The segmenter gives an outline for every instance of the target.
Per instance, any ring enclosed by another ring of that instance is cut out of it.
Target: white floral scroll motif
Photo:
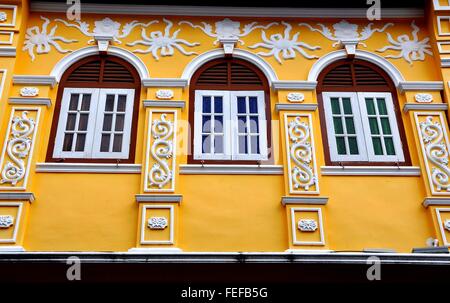
[[[150,229],[157,230],[161,230],[165,229],[168,225],[168,221],[166,217],[152,217],[148,219],[148,226]]]
[[[44,22],[41,29],[37,26],[32,27],[27,29],[25,35],[24,47],[21,49],[28,52],[33,62],[35,60],[35,56],[34,51],[38,54],[49,54],[52,45],[59,53],[67,53],[73,50],[66,50],[61,48],[57,41],[61,41],[67,43],[77,42],[77,40],[72,40],[64,38],[59,36],[54,36],[58,25],[55,25],[48,33],[47,30],[50,20],[49,19],[41,16],[41,18]]]
[[[288,93],[287,98],[288,101],[294,103],[299,103],[303,102],[305,98],[304,94],[300,93]]]
[[[424,93],[420,93],[415,95],[415,101],[419,103],[431,103],[433,100],[433,96],[430,94]]]
[[[20,89],[20,95],[23,97],[34,97],[38,95],[39,93],[39,89],[35,87],[24,87]]]
[[[288,125],[288,134],[289,138],[287,140],[291,142],[288,144],[290,161],[293,161],[294,165],[290,169],[290,181],[291,185],[295,191],[302,189],[307,192],[312,186],[317,185],[317,178],[311,165],[313,154],[313,150],[309,141],[311,140],[310,131],[310,126],[306,123],[302,121],[300,116],[296,116]]]
[[[372,29],[373,23],[368,24],[360,33],[357,24],[352,24],[345,20],[340,21],[340,22],[333,25],[334,33],[326,26],[320,23],[316,24],[321,28],[314,28],[310,25],[306,23],[301,23],[298,25],[308,27],[312,31],[320,32],[323,36],[332,41],[335,41],[332,46],[335,47],[339,45],[342,41],[351,40],[355,40],[363,46],[368,47],[362,41],[368,40],[375,32],[384,32],[389,26],[393,26],[393,23],[389,23],[384,25],[380,30],[380,28]]]
[[[418,34],[420,30],[416,24],[415,26],[415,21],[412,21],[411,26],[413,28],[412,35],[412,40],[407,34],[398,36],[396,41],[388,32],[387,34],[388,40],[391,45],[386,46],[376,51],[379,52],[384,52],[388,50],[392,50],[401,52],[397,55],[388,55],[384,57],[386,58],[398,59],[402,58],[412,65],[414,61],[425,61],[425,54],[433,55],[431,51],[431,46],[429,43],[430,38],[426,38],[420,41],[419,42]]]
[[[433,116],[427,116],[425,121],[420,123],[421,136],[424,144],[426,159],[432,164],[431,169],[431,174],[430,176],[433,187],[434,185],[433,191],[441,192],[443,190],[450,192],[450,184],[449,179],[450,175],[449,162],[449,154],[447,144],[444,135],[443,126],[438,122],[433,122]]]
[[[1,177],[0,184],[9,183],[14,186],[25,177],[26,172],[24,159],[28,158],[31,148],[32,140],[31,136],[35,129],[35,121],[28,117],[28,111],[23,111],[21,116],[15,116],[12,121],[11,130],[12,138],[9,139],[6,147],[6,151],[11,161],[7,162],[6,163],[1,172]]]
[[[13,216],[9,215],[1,215],[0,218],[0,229],[6,229],[12,226],[13,224],[14,219]]]
[[[450,231],[450,220],[448,219],[446,220],[445,220],[444,224],[444,228],[449,231]]]
[[[318,225],[316,221],[312,219],[300,219],[298,222],[298,229],[303,232],[313,232],[317,230],[318,229]]]
[[[142,45],[149,46],[146,50],[139,49],[132,51],[135,53],[151,53],[155,60],[159,60],[158,51],[160,50],[161,56],[172,56],[174,53],[174,49],[176,49],[186,56],[198,54],[194,52],[188,52],[184,49],[182,45],[193,47],[201,44],[197,42],[191,43],[183,39],[176,38],[177,37],[181,29],[176,30],[171,36],[170,31],[173,26],[173,22],[166,19],[162,19],[166,23],[166,27],[164,31],[164,35],[161,31],[155,31],[150,33],[150,36],[147,36],[145,29],[143,27],[141,35],[143,40],[139,40],[126,44],[129,46]]]
[[[7,16],[6,12],[2,12],[4,11],[0,12],[0,22],[4,22],[7,21]]]
[[[168,100],[173,98],[174,96],[174,92],[172,90],[166,89],[161,89],[156,92],[156,97],[159,99],[164,99]]]
[[[202,30],[205,34],[216,39],[214,42],[214,46],[222,39],[237,39],[244,46],[244,42],[239,38],[241,38],[246,36],[256,29],[260,28],[263,29],[267,29],[274,25],[278,25],[278,22],[273,22],[267,25],[257,25],[257,22],[253,22],[245,25],[242,32],[240,28],[240,22],[234,21],[228,18],[226,18],[223,20],[215,23],[215,29],[214,33],[211,25],[205,22],[201,22],[202,25],[195,25],[188,21],[180,21],[179,25],[183,24],[187,24],[193,28],[198,28]]]
[[[300,53],[304,57],[308,59],[314,59],[319,57],[307,54],[303,48],[310,50],[317,50],[321,48],[318,46],[311,46],[303,42],[298,41],[299,33],[298,31],[291,39],[291,33],[292,27],[289,23],[281,22],[285,27],[284,34],[279,33],[271,35],[268,39],[264,30],[262,30],[262,43],[256,43],[248,48],[255,49],[260,47],[265,48],[271,50],[268,52],[260,52],[256,54],[267,57],[274,56],[278,63],[282,64],[280,56],[281,53],[283,59],[287,60],[290,59],[294,59],[296,56],[296,52]]]

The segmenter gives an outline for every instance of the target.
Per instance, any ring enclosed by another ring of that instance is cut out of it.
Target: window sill
[[[36,163],[36,172],[41,173],[109,173],[132,174],[141,174],[141,164],[107,164],[85,163]]]
[[[203,175],[201,174],[210,175],[283,175],[284,173],[283,166],[279,165],[217,165],[207,164],[203,165],[199,164],[188,164],[186,165],[180,165],[180,174],[189,175]]]
[[[421,176],[420,167],[408,166],[399,166],[401,167],[393,166],[331,166],[321,166],[321,174],[324,176]]]

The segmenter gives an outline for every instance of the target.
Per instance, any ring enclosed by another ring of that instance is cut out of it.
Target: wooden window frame
[[[318,85],[316,90],[319,107],[319,116],[321,120],[321,128],[323,145],[324,149],[325,163],[328,166],[411,166],[411,161],[403,121],[397,94],[397,89],[388,75],[379,67],[369,62],[356,59],[343,59],[335,62],[326,67],[320,74],[318,78]],[[404,161],[400,161],[396,162],[390,161],[332,161],[330,153],[329,132],[326,121],[327,117],[325,110],[322,93],[335,92],[364,93],[368,92],[377,93],[389,93],[391,96],[399,135],[401,142],[401,148],[403,152]],[[346,64],[351,64],[351,69],[353,82],[353,86],[341,86],[323,85],[323,80],[328,73],[337,67]],[[379,85],[375,86],[367,85],[357,85],[355,79],[354,64],[369,67],[383,77],[388,85]]]
[[[46,158],[46,162],[73,163],[134,163],[136,150],[137,131],[139,111],[139,105],[141,85],[139,75],[135,68],[128,62],[120,58],[104,54],[100,54],[84,58],[78,61],[68,68],[63,75],[59,84],[55,106],[55,110],[53,115]],[[133,107],[129,146],[128,158],[124,159],[108,158],[62,158],[54,157],[55,144],[64,93],[65,88],[70,88],[81,89],[85,88],[112,89],[134,89],[134,94]],[[99,82],[93,82],[69,81],[67,80],[74,70],[85,64],[99,59],[101,62],[100,74],[103,75],[104,65],[106,60],[120,64],[128,70],[133,77],[134,83],[114,82],[102,82],[102,75]]]
[[[191,79],[189,90],[189,122],[191,126],[189,135],[190,149],[187,160],[189,164],[215,164],[246,165],[271,164],[274,162],[272,148],[271,123],[271,114],[270,87],[267,79],[262,71],[251,63],[244,60],[230,57],[226,57],[207,62],[195,72]],[[197,127],[195,123],[195,101],[196,91],[204,91],[202,90],[227,91],[233,92],[242,91],[263,91],[264,93],[266,127],[267,149],[267,155],[266,160],[217,160],[203,159],[205,160],[194,159],[194,154],[195,148],[194,144],[195,138],[195,128]],[[228,84],[197,84],[197,81],[202,73],[211,67],[222,63],[227,63],[228,69]],[[231,84],[231,65],[233,63],[245,66],[257,74],[263,85],[245,84]]]

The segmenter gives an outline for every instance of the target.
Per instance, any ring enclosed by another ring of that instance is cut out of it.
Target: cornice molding
[[[403,81],[398,84],[398,87],[401,93],[405,92],[406,91],[442,91],[444,88],[444,83],[441,81]]]
[[[282,197],[281,202],[284,206],[293,204],[314,205],[326,205],[328,201],[328,197],[292,197],[284,196],[286,197]]]
[[[406,103],[403,108],[403,111],[406,113],[410,111],[415,110],[435,111],[444,110],[442,111],[448,110],[448,104],[444,103],[436,103],[424,104]]]
[[[214,165],[188,164],[186,165],[180,165],[180,174],[209,175],[283,175],[284,171],[283,166],[279,165]]]
[[[141,203],[156,203],[167,202],[176,203],[180,204],[182,201],[182,195],[167,195],[141,194],[137,194],[136,196],[135,194],[136,202]]]
[[[33,202],[35,199],[35,197],[33,193],[25,192],[20,193],[0,192],[0,201],[4,200],[11,201],[24,201]]]
[[[37,85],[46,85],[51,86],[53,87],[56,83],[57,82],[55,77],[51,76],[39,75],[13,75],[13,84]]]
[[[294,90],[292,89],[301,90],[307,90],[312,91],[310,90],[315,90],[317,86],[317,81],[303,81],[283,80],[277,80],[272,82],[272,88],[275,90]]]
[[[317,18],[366,18],[367,14],[367,9],[361,8],[309,8],[241,7],[184,6],[156,5],[135,5],[97,4],[83,3],[83,13],[112,14],[119,14],[176,16],[213,16],[236,17],[288,17]],[[417,18],[424,17],[424,10],[412,8],[383,8],[382,15],[383,18]],[[56,3],[54,2],[36,2],[32,1],[31,6],[31,12],[66,12],[67,6],[65,2]]]
[[[0,47],[0,57],[16,57],[16,47]]]
[[[439,198],[429,197],[424,199],[422,205],[426,208],[428,208],[430,206],[450,206],[450,197],[448,198]]]
[[[8,99],[8,103],[10,104],[19,105],[43,105],[49,107],[51,106],[51,99],[49,98],[38,98],[32,97],[34,98],[14,97],[12,97]]]
[[[183,88],[187,86],[188,85],[188,81],[187,79],[177,78],[148,78],[146,79],[142,79],[142,85],[145,87],[179,87]]]
[[[321,166],[321,174],[324,176],[382,176],[421,176],[420,167],[390,166],[342,166]]]
[[[318,107],[318,105],[316,104],[276,104],[275,107],[276,112],[283,111],[315,111]]]
[[[102,173],[137,174],[141,174],[141,165],[137,164],[107,164],[85,163],[36,163],[36,172],[41,173]]]
[[[155,108],[153,107],[160,108],[158,107],[169,108],[177,108],[184,109],[185,107],[185,101],[169,101],[151,100],[144,100],[143,103],[144,107],[148,107]]]

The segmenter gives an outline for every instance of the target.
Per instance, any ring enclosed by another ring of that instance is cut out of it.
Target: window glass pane
[[[109,131],[111,130],[112,122],[112,116],[114,115],[110,114],[105,114],[104,116],[103,127],[103,131]]]
[[[211,151],[211,136],[209,135],[203,135],[202,138],[202,153],[210,153]]]
[[[115,127],[115,131],[123,131],[124,127],[124,123],[125,115],[123,114],[117,114],[116,116]]]
[[[366,102],[367,113],[370,115],[374,115],[376,114],[375,110],[375,106],[374,103],[373,98],[365,98]]]
[[[214,131],[216,133],[222,133],[223,131],[223,116],[217,116],[216,114],[215,118],[215,122]]]
[[[357,146],[357,141],[356,137],[348,137],[349,148],[350,152],[351,155],[355,155],[359,154],[358,145]]]
[[[223,113],[223,100],[222,96],[217,96],[215,97],[214,98],[214,112],[217,113]]]
[[[250,131],[252,134],[256,134],[259,133],[259,120],[257,116],[251,116],[250,119]]]
[[[79,152],[80,151],[84,151],[86,135],[84,134],[77,134],[77,140],[75,148],[75,151]]]
[[[340,155],[346,155],[347,152],[346,151],[345,141],[344,137],[336,137],[336,141],[338,153]]]
[[[202,109],[203,113],[211,113],[211,97],[209,96],[203,96],[203,105],[202,103],[203,108]]]
[[[85,131],[87,130],[89,114],[80,114],[78,129],[80,131]]]
[[[207,115],[203,115],[203,120],[202,127],[203,133],[211,133],[211,116]]]
[[[238,99],[238,113],[246,113],[246,98],[244,97],[240,97],[236,98]]]
[[[220,136],[214,136],[214,153],[223,153],[223,136],[218,135]]]
[[[343,128],[342,121],[340,117],[334,117],[333,119],[334,123],[335,133],[338,134],[343,134]]]
[[[78,108],[78,106],[79,94],[71,94],[69,106],[69,110],[77,110]]]
[[[252,113],[258,113],[257,98],[258,97],[249,97],[249,112]]]
[[[342,98],[344,113],[345,114],[352,114],[352,109],[351,105],[350,98]]]
[[[378,118],[369,118],[369,123],[372,136],[373,135],[378,135],[380,133],[379,130],[377,119]]]
[[[117,110],[119,112],[125,112],[126,108],[126,104],[127,96],[125,95],[119,95],[118,99]]]
[[[388,135],[392,134],[391,133],[391,130],[389,120],[388,118],[381,118],[381,122],[383,134]]]
[[[339,98],[331,98],[330,101],[331,99],[332,114],[340,114],[340,111]]]
[[[74,130],[75,128],[76,118],[77,114],[68,114],[66,126],[66,130]]]
[[[247,119],[246,116],[239,116],[238,119],[238,132],[242,134],[246,133],[246,123]]]
[[[105,109],[105,111],[109,111],[110,112],[114,110],[114,103],[115,95],[110,95],[108,94],[106,98]]]
[[[395,155],[395,149],[393,139],[390,137],[386,137],[388,138],[384,138],[386,150],[387,155]]]
[[[387,111],[385,99],[383,98],[377,98],[378,110],[379,114],[382,115],[387,115]]]
[[[251,153],[254,154],[259,154],[259,136],[252,136],[250,137],[251,141]]]
[[[349,117],[347,117],[346,119],[345,117],[346,125],[347,134],[355,134],[356,132],[355,133],[355,128],[353,118]]]
[[[91,94],[83,94],[82,101],[81,110],[84,111],[89,111],[90,108]]]
[[[110,134],[103,134],[101,140],[101,144],[100,151],[103,152],[107,152],[109,151],[110,139]]]
[[[63,147],[63,151],[70,151],[72,150],[73,134],[65,134],[64,138]]]
[[[113,148],[113,152],[121,152],[122,148],[122,143],[123,135],[121,134],[115,134],[114,137]]]
[[[381,138],[377,137],[373,137],[372,139],[374,151],[375,155],[383,155],[383,151],[382,147]]]
[[[238,149],[240,154],[247,154],[248,152],[247,141],[247,137],[245,136],[239,136],[238,145],[239,145],[239,149]]]

